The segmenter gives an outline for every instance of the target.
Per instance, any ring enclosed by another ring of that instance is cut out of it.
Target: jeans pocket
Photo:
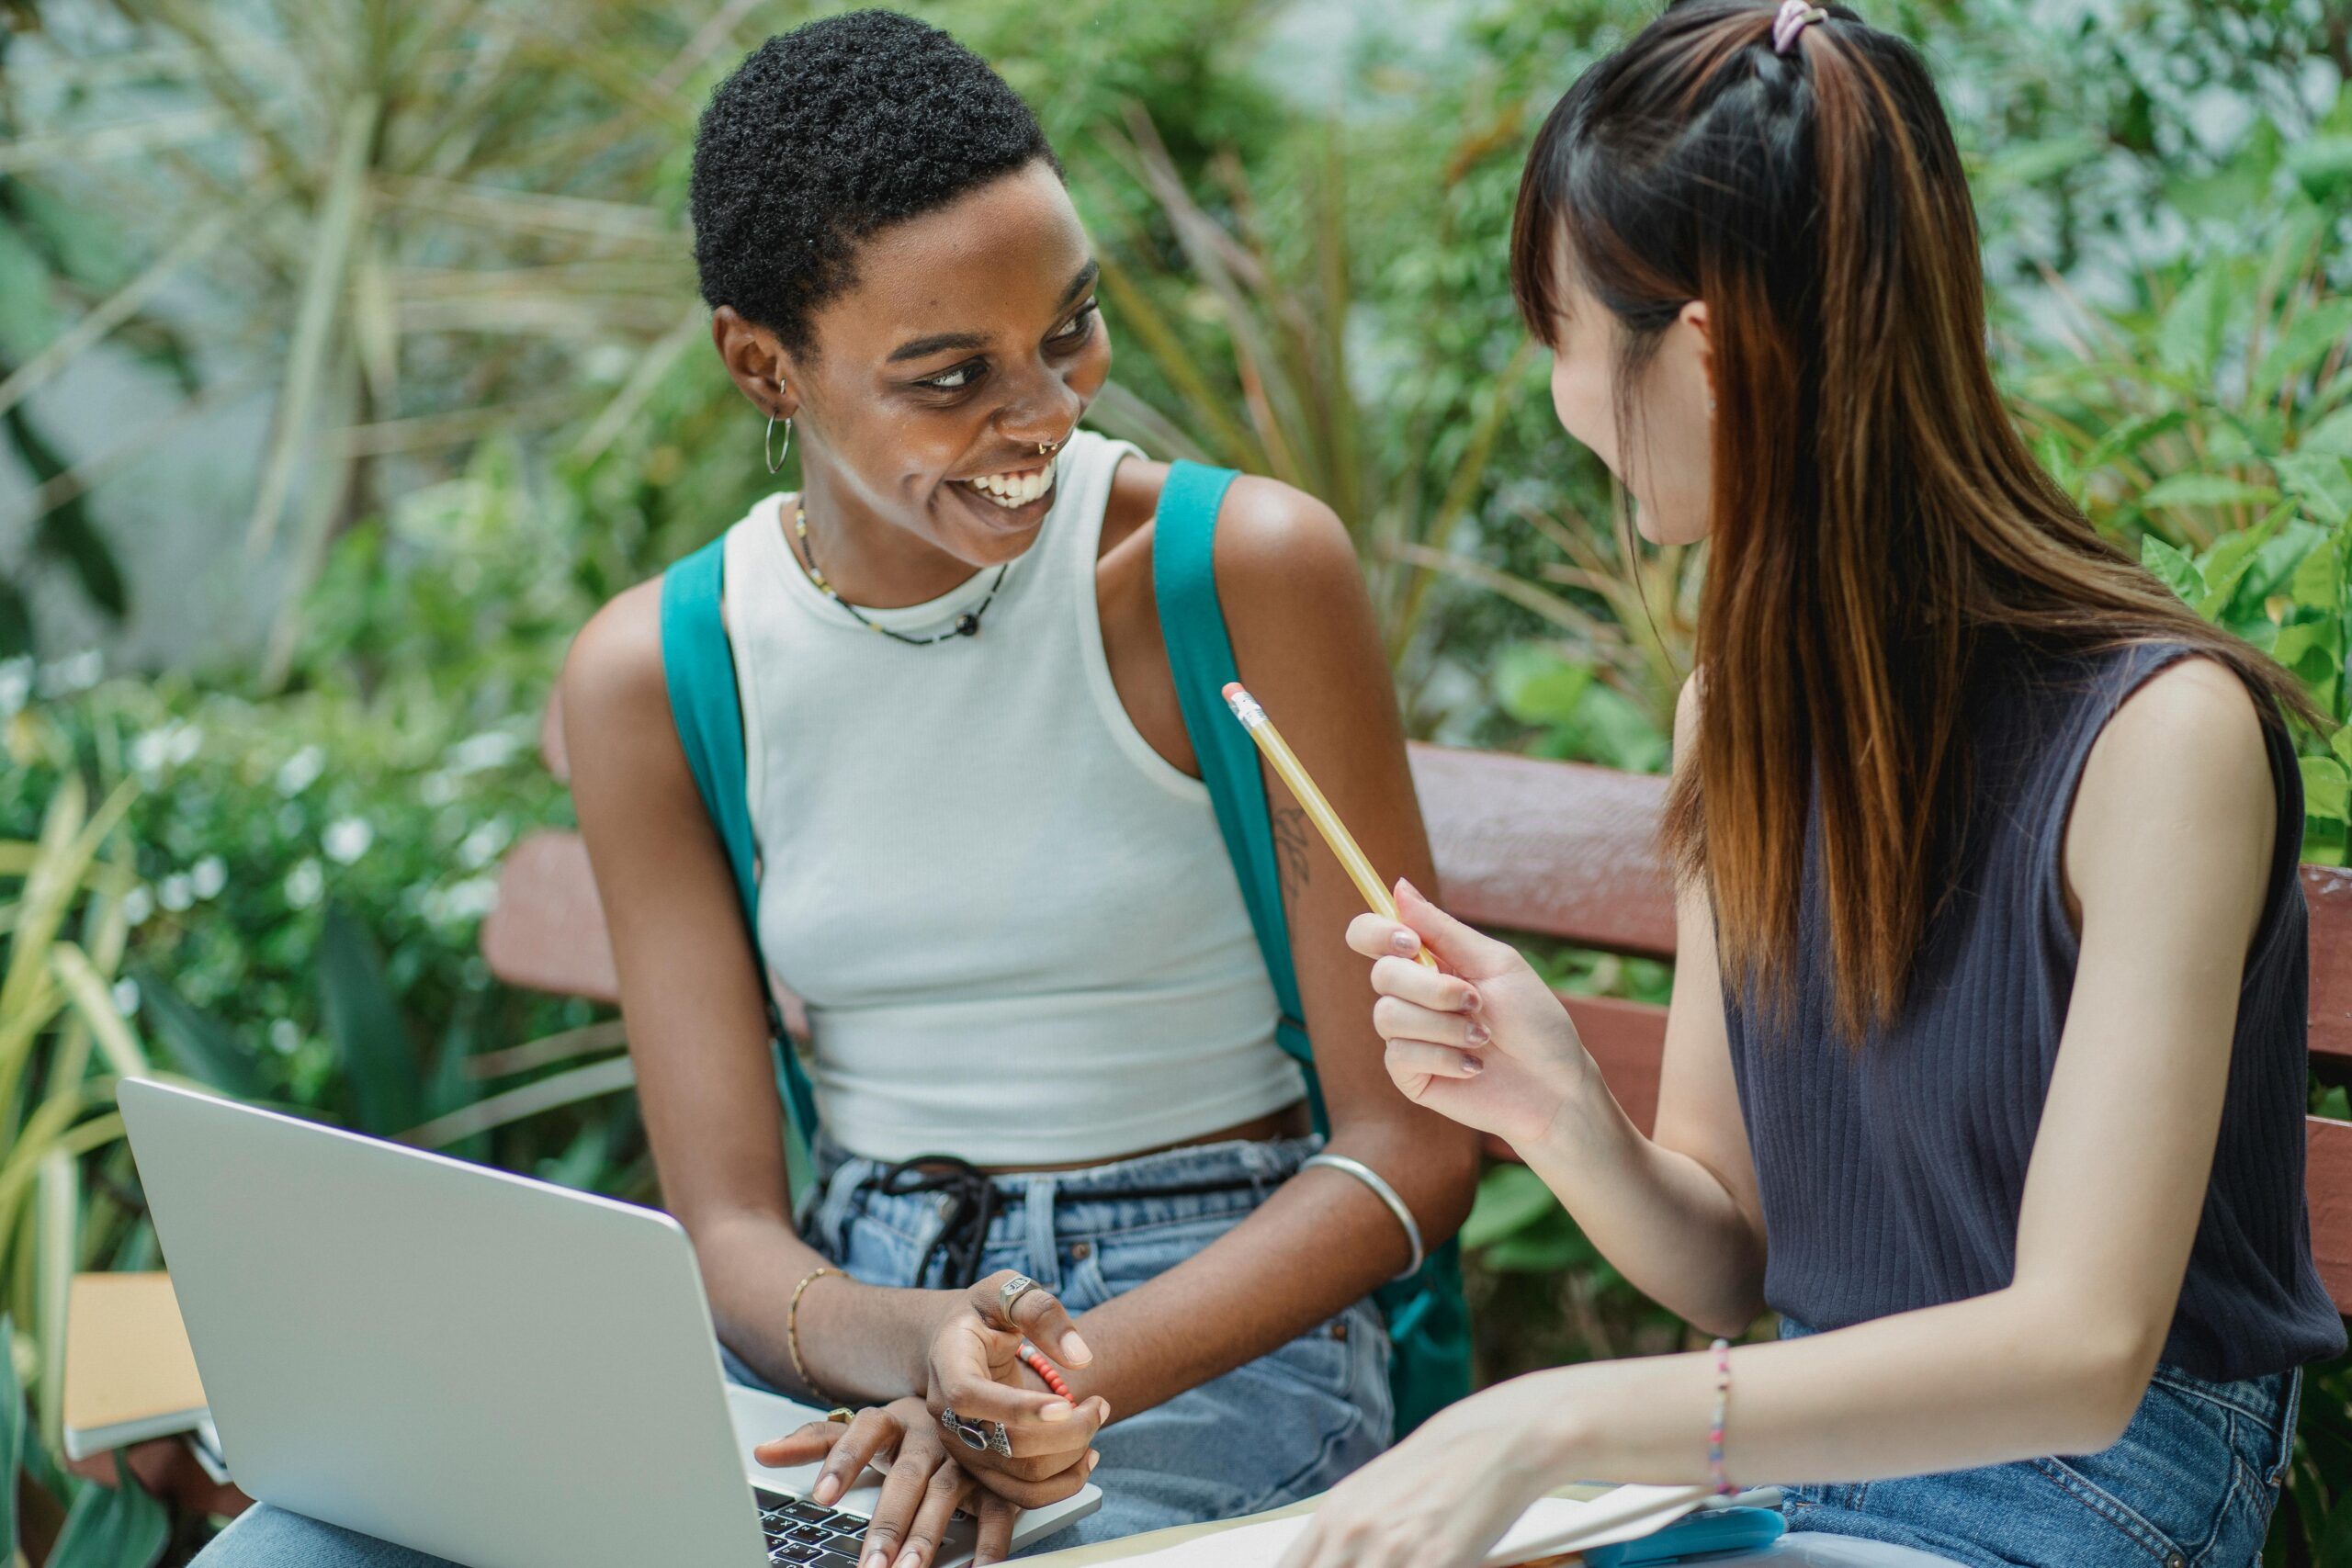
[[[2076,1463],[2062,1458],[2051,1457],[2031,1461],[2034,1468],[2063,1493],[2135,1546],[2151,1562],[2171,1568],[2185,1568],[2190,1559],[2178,1543],[2133,1507],[2076,1467]],[[2207,1509],[2217,1528],[2219,1521],[2219,1509]]]

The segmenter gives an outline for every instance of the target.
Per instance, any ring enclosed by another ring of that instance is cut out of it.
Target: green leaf
[[[124,1450],[116,1450],[114,1456],[117,1482],[112,1488],[91,1483],[81,1487],[49,1560],[50,1568],[150,1568],[160,1560],[170,1539],[170,1522],[164,1505],[142,1489],[130,1471]]]
[[[2345,765],[2333,758],[2304,757],[2299,760],[2305,793],[2305,814],[2343,822],[2352,816],[2352,774],[2347,773]]]
[[[2142,494],[2138,501],[2144,509],[2165,506],[2208,507],[2251,503],[2267,504],[2278,499],[2278,491],[2267,486],[2256,485],[2224,475],[2180,472],[2161,479]]]
[[[2103,141],[2087,135],[2074,135],[2009,145],[1986,164],[1984,178],[1989,183],[2019,187],[2034,186],[2098,156],[2106,149]]]
[[[2163,581],[2184,602],[2194,604],[2201,601],[2205,593],[2205,583],[2197,567],[2181,550],[2154,535],[2149,535],[2143,539],[2143,564]]]
[[[2326,134],[2305,138],[2286,150],[2286,162],[2290,170],[2311,194],[2316,197],[2324,196],[2329,188],[2352,176],[2352,135]]]
[[[2313,685],[2325,678],[2341,660],[2341,622],[2333,621],[2298,622],[2280,628],[2270,650],[2273,659]],[[2307,669],[2306,660],[2314,662]]]
[[[2232,292],[2231,264],[2222,260],[2201,269],[2180,291],[2165,310],[2157,329],[2155,344],[2159,364],[2181,376],[2200,380],[2209,375],[2220,352],[2227,307]]]
[[[1566,660],[1550,648],[1535,644],[1521,644],[1505,650],[1497,666],[1496,684],[1498,697],[1507,714],[1525,725],[1561,724],[1574,717],[1596,675],[1592,663]]]
[[[2329,741],[2330,752],[2340,761],[2344,762],[2348,769],[2352,769],[2352,724],[2338,728]]]
[[[189,1004],[164,976],[142,964],[131,971],[145,1015],[152,1021],[154,1039],[180,1071],[224,1093],[244,1099],[263,1099],[268,1089],[257,1055],[225,1025]]]
[[[2342,456],[2305,451],[2274,457],[2272,465],[2286,491],[2301,500],[2313,515],[2327,523],[2338,525],[2352,516],[2352,461]]]
[[[2318,424],[2304,432],[2299,443],[2299,451],[2302,453],[2324,453],[2340,456],[2352,456],[2352,402],[2331,413]]]
[[[2343,568],[2344,539],[2339,532],[2308,553],[2297,565],[2290,579],[2289,592],[2298,607],[2324,611],[2333,618],[2341,606],[2344,589]]]
[[[2257,398],[2266,398],[2277,392],[2283,385],[2312,368],[2352,330],[2352,299],[2337,299],[2322,302],[2301,312],[2264,355],[2249,387]]]
[[[1475,1250],[1489,1247],[1543,1220],[1559,1209],[1557,1199],[1532,1170],[1521,1164],[1496,1164],[1480,1179],[1473,1209],[1459,1233],[1463,1247]]]
[[[375,946],[352,913],[339,905],[328,910],[317,955],[327,1033],[350,1081],[356,1117],[362,1130],[386,1136],[406,1131],[422,1120],[422,1068],[418,1054],[387,982]]]
[[[2221,618],[2240,584],[2256,563],[2256,553],[2296,508],[2291,500],[2274,508],[2256,527],[2225,536],[2209,551],[2199,571],[2209,587],[2197,604],[2199,613],[2208,620]]]

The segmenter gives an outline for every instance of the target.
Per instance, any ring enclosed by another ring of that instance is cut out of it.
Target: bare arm
[[[1954,1470],[2110,1446],[2136,1411],[2170,1326],[2211,1174],[2246,950],[2260,918],[2273,836],[2296,825],[2279,823],[2253,699],[2232,674],[2201,660],[2165,671],[2127,702],[2094,747],[2067,829],[2065,867],[2083,936],[2075,980],[2026,1182],[2012,1284],[1983,1296],[1804,1338],[1736,1349],[1725,1461],[1732,1475],[1846,1481]],[[1388,1505],[1377,1488],[1396,1490],[1405,1450],[1346,1483],[1315,1547],[1295,1563],[1468,1563],[1531,1496],[1564,1475],[1659,1483],[1704,1481],[1713,1369],[1702,1355],[1571,1367],[1512,1381],[1452,1409],[1411,1442],[1423,1470],[1415,1497]]]
[[[1375,864],[1427,877],[1430,863],[1385,660],[1350,539],[1328,507],[1269,480],[1241,479],[1228,495],[1217,536],[1216,579],[1242,679],[1264,704]],[[1268,1352],[1350,1305],[1407,1265],[1409,1246],[1392,1213],[1363,1184],[1342,1173],[1316,1168],[1286,1183],[1235,1229],[1173,1270],[1084,1314],[1080,1325],[1098,1359],[1074,1387],[1105,1394],[1118,1416],[1131,1415]],[[1432,1247],[1458,1228],[1475,1191],[1477,1149],[1475,1134],[1411,1105],[1387,1082],[1364,1010],[1366,964],[1348,952],[1341,936],[1362,902],[1280,781],[1266,777],[1283,862],[1284,903],[1308,1029],[1331,1122],[1330,1150],[1358,1158],[1384,1176],[1411,1210]]]
[[[1678,889],[1678,955],[1655,1134],[1645,1138],[1618,1103],[1551,990],[1515,949],[1453,920],[1409,887],[1399,889],[1400,912],[1410,930],[1366,914],[1354,921],[1350,940],[1359,953],[1381,955],[1374,976],[1384,996],[1374,1016],[1388,1044],[1388,1069],[1408,1094],[1446,1115],[1504,1138],[1555,1192],[1604,1256],[1639,1289],[1687,1319],[1725,1335],[1740,1332],[1761,1309],[1763,1229],[1752,1163],[1732,1071],[1709,900],[1702,886]],[[1685,689],[1677,717],[1678,765],[1686,763],[1696,724],[1695,682]],[[1422,937],[1453,974],[1436,976],[1407,957]],[[1469,1038],[1473,1021],[1487,1030],[1492,1043]]]
[[[640,1103],[667,1206],[692,1235],[721,1338],[777,1387],[796,1386],[785,1339],[785,1313],[796,1285],[826,1260],[796,1235],[758,964],[744,931],[731,874],[676,737],[661,659],[658,579],[620,594],[577,637],[562,676],[562,705],[574,799],[613,943]],[[956,1293],[883,1290],[829,1278],[805,1295],[799,1325],[804,1358],[823,1371],[827,1394],[879,1402],[923,1390],[923,1357],[937,1317]]]

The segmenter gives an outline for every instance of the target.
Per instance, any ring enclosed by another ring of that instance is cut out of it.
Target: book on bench
[[[199,1431],[209,1426],[209,1413],[192,1349],[166,1273],[78,1273],[69,1284],[62,1398],[62,1437],[68,1459],[76,1461],[156,1438]]]

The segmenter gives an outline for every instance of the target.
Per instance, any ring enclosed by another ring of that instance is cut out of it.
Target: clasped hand
[[[757,1448],[753,1458],[765,1466],[791,1466],[823,1461],[811,1497],[828,1506],[844,1495],[869,1465],[888,1472],[861,1556],[861,1568],[923,1568],[934,1556],[949,1521],[959,1510],[973,1514],[979,1527],[975,1562],[988,1564],[1008,1556],[1018,1511],[1060,1501],[1079,1491],[1099,1461],[1091,1441],[1111,1413],[1100,1396],[1072,1402],[1053,1392],[1019,1355],[1024,1339],[1064,1368],[1086,1366],[1092,1357],[1059,1300],[1039,1287],[1022,1294],[1009,1321],[1001,1308],[1007,1271],[982,1280],[966,1292],[944,1292],[929,1334],[925,1392],[860,1411],[849,1423],[816,1422]],[[941,1417],[951,1409],[959,1422],[994,1422],[1003,1427],[1009,1455],[972,1447],[947,1433]]]

